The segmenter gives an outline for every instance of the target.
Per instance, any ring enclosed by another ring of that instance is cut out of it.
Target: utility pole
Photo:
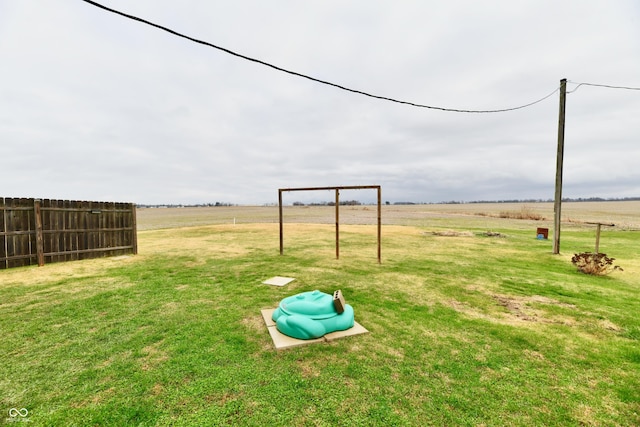
[[[556,171],[555,190],[554,215],[554,241],[553,254],[560,254],[560,239],[561,217],[562,186],[563,168],[564,143],[565,125],[566,86],[567,79],[560,79],[560,85],[559,117],[558,126],[558,136],[557,159]]]

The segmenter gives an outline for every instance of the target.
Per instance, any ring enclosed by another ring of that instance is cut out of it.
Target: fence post
[[[5,201],[4,197],[0,197],[0,207],[2,207],[1,211],[2,217],[2,221],[3,226],[0,232],[3,238],[2,241],[4,257],[4,268],[7,269],[9,268],[8,251],[8,242],[7,213]]]
[[[34,210],[35,224],[36,246],[36,251],[38,266],[44,266],[44,246],[43,239],[42,222],[41,203],[40,199],[34,199]]]
[[[132,236],[133,254],[136,255],[138,254],[137,233],[137,207],[135,203],[131,203],[130,205],[132,213]]]

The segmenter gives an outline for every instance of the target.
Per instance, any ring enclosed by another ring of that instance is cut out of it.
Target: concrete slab
[[[276,323],[272,320],[272,315],[275,310],[276,309],[264,309],[260,311],[267,327],[275,327]]]
[[[265,284],[276,286],[284,286],[289,283],[295,280],[295,278],[293,278],[276,276],[261,282]]]
[[[346,330],[342,331],[336,331],[325,335],[324,337],[327,341],[331,341],[337,339],[350,336],[367,333],[370,332],[357,322],[354,322],[354,326]]]
[[[361,325],[357,322],[355,322],[353,327],[343,331],[338,331],[327,334],[320,338],[309,340],[302,340],[290,337],[281,333],[277,328],[275,323],[271,317],[275,309],[262,309],[261,313],[273,342],[275,347],[277,350],[321,342],[326,342],[345,337],[367,333],[369,332]]]
[[[321,342],[325,342],[324,337],[308,340],[302,340],[290,337],[279,332],[275,326],[268,328],[269,333],[273,341],[275,348],[278,350],[300,346],[310,344]]]

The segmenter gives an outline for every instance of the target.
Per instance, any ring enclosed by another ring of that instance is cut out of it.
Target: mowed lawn
[[[335,259],[335,229],[331,222],[331,211],[287,210],[284,255],[279,254],[277,210],[271,208],[256,224],[239,208],[203,211],[170,209],[139,212],[139,255],[0,270],[0,423],[28,422],[32,426],[192,426],[217,425],[278,426],[632,426],[640,424],[640,232],[636,232],[640,219],[626,212],[625,227],[603,228],[599,247],[624,269],[599,278],[579,273],[569,260],[574,253],[594,250],[595,228],[575,218],[563,225],[561,255],[552,255],[552,240],[536,240],[536,226],[549,227],[549,221],[517,220],[488,215],[479,207],[459,214],[412,206],[382,227],[382,264],[376,259],[376,227],[356,218],[375,215],[375,207],[353,208],[341,227],[340,260]],[[340,288],[358,320],[371,333],[276,352],[259,310],[276,307],[281,298],[315,288],[328,293]],[[260,284],[271,276],[290,276],[297,279],[283,288]],[[586,220],[610,219],[606,204],[603,211],[585,213]],[[314,225],[314,212],[328,221]],[[163,228],[161,215],[172,218]]]

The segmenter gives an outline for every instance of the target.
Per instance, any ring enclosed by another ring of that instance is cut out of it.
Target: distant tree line
[[[564,201],[577,202],[589,202],[610,201],[636,201],[640,200],[640,197],[635,197],[613,198],[608,198],[592,197],[590,198],[569,198],[565,199],[565,198],[561,199]]]
[[[554,202],[554,199],[509,199],[505,200],[482,200],[466,202],[459,202],[455,201],[445,202],[439,202],[442,204],[452,204],[471,203],[469,204],[478,203],[526,203],[550,203]],[[640,197],[609,198],[595,197],[591,197],[587,198],[562,198],[562,202],[595,202],[618,201],[636,201],[640,200]]]
[[[393,202],[393,205],[439,204],[476,204],[499,203],[553,203],[554,199],[505,199],[503,200],[490,200],[460,201],[422,202],[415,202],[405,201]],[[221,202],[213,203],[183,204],[136,204],[140,208],[174,208],[197,207],[212,207],[239,206],[236,204]],[[619,201],[640,201],[640,197],[607,198],[597,197],[589,197],[587,198],[563,198],[562,202],[596,202]],[[336,206],[334,201],[304,203],[299,201],[295,201],[292,206]],[[356,200],[346,200],[339,203],[342,206],[358,206],[364,204]],[[277,206],[277,203],[269,203],[264,206]],[[385,201],[384,205],[390,205],[390,201]]]
[[[335,206],[335,202],[313,202],[306,204],[302,202],[298,201],[294,202],[293,201],[293,206]],[[356,200],[349,200],[345,201],[340,201],[339,204],[341,206],[357,206],[362,204],[362,203]]]
[[[213,203],[209,203],[189,204],[137,204],[136,206],[140,208],[175,208],[196,207],[212,207],[233,206],[237,205],[230,203],[218,202]]]

